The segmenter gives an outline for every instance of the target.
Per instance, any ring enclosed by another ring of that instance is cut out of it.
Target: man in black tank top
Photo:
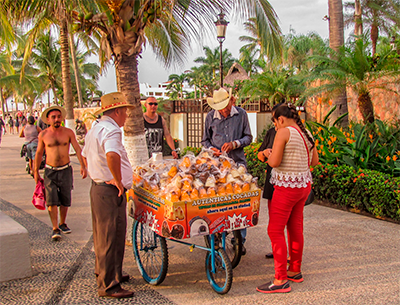
[[[163,152],[163,138],[165,137],[167,144],[171,148],[173,157],[178,159],[178,155],[175,149],[174,142],[170,134],[165,121],[161,116],[156,113],[158,104],[158,101],[154,97],[150,97],[146,99],[145,105],[146,111],[143,116],[144,116],[144,121],[146,140],[148,149],[149,157],[150,158],[153,152]]]

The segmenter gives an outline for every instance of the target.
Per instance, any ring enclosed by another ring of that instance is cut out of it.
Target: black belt
[[[115,185],[106,183],[107,182],[96,182],[93,180],[92,179],[92,183],[97,186],[101,186],[114,187],[118,189]],[[128,191],[127,190],[124,186],[124,192]]]

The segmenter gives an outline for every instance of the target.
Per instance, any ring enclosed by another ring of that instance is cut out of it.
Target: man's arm
[[[121,163],[121,158],[119,154],[115,152],[107,152],[106,155],[107,163],[111,173],[112,174],[114,179],[110,181],[106,182],[114,185],[118,188],[119,191],[118,196],[122,195],[124,191],[124,187],[122,184]]]
[[[71,129],[67,129],[69,133],[70,138],[70,142],[75,150],[76,154],[77,157],[80,163],[81,167],[80,171],[82,178],[83,179],[87,177],[87,169],[85,164],[82,158],[81,149],[81,148],[76,139],[75,135]]]
[[[178,155],[176,151],[175,152],[175,147],[173,139],[169,132],[167,125],[166,127],[166,122],[163,117],[162,120],[162,122],[164,133],[165,138],[168,145],[171,149],[172,151],[172,155],[176,160],[178,157]]]
[[[40,163],[41,163],[45,147],[45,145],[43,141],[43,132],[41,132],[38,137],[38,144],[35,157],[34,170],[34,177],[36,184],[38,183],[41,178],[39,173]]]

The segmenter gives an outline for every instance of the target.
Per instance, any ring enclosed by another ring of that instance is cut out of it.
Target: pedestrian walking
[[[11,134],[15,133],[14,132],[14,121],[11,115],[10,115],[8,120],[9,132]]]
[[[38,137],[40,132],[42,131],[38,126],[34,125],[35,121],[34,117],[30,116],[28,119],[28,125],[24,126],[21,131],[20,136],[21,137],[25,137],[26,152],[29,160],[29,166],[31,175],[34,176],[34,161],[38,144]]]
[[[71,229],[67,226],[66,221],[68,209],[71,205],[71,191],[73,187],[73,171],[70,162],[69,151],[71,143],[75,151],[81,166],[80,172],[83,180],[87,175],[86,167],[81,155],[81,149],[76,140],[74,132],[70,129],[61,126],[62,121],[65,119],[66,111],[64,108],[55,105],[48,108],[42,113],[41,118],[43,122],[51,126],[39,133],[37,152],[35,158],[34,174],[35,182],[38,183],[41,178],[39,172],[40,165],[44,151],[46,149],[46,162],[44,174],[44,182],[46,193],[46,202],[53,228],[52,239],[57,240],[61,238],[61,232],[66,234],[71,233]],[[58,206],[60,211],[60,222],[58,222]]]

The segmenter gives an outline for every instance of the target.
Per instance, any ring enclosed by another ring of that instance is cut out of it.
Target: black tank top
[[[158,114],[158,119],[156,123],[152,124],[147,122],[144,118],[145,133],[148,150],[149,154],[149,158],[151,157],[153,152],[163,152],[163,143],[164,133],[162,121],[162,117]]]

